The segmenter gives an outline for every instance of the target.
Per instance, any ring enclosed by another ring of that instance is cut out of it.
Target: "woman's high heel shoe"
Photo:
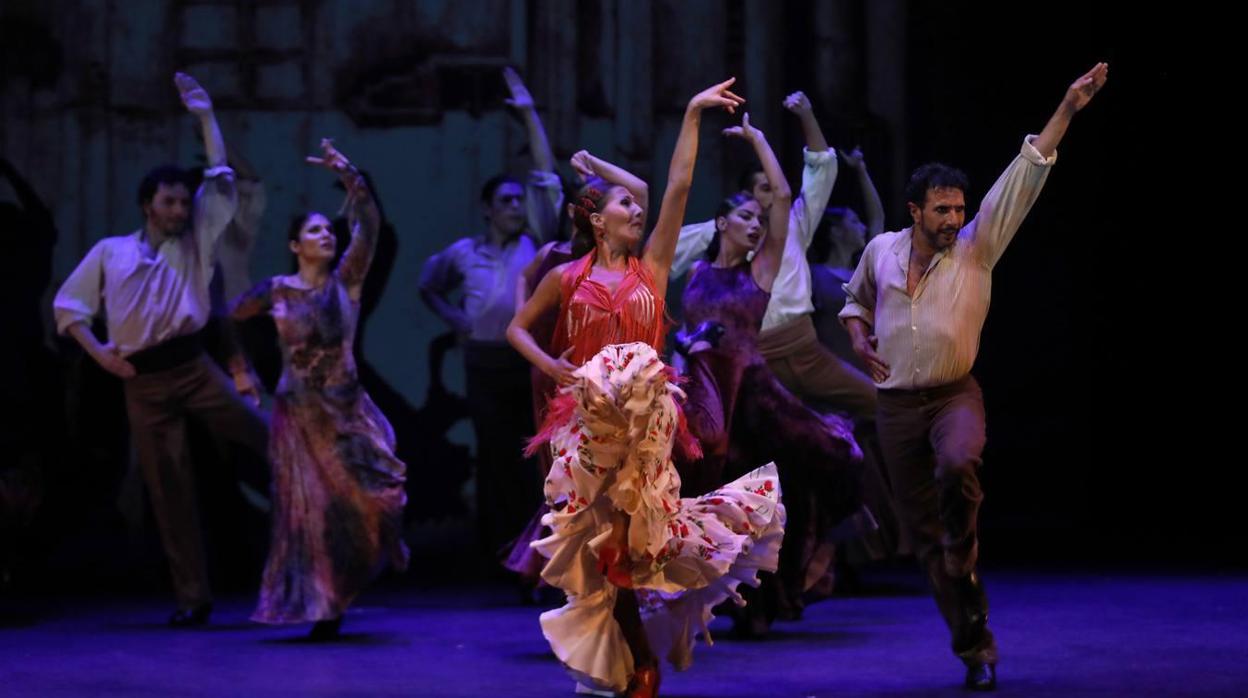
[[[657,698],[660,678],[657,662],[636,667],[633,677],[625,694],[626,698]]]

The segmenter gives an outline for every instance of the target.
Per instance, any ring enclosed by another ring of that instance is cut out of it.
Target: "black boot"
[[[207,623],[212,610],[212,603],[204,603],[190,608],[180,608],[173,613],[169,618],[168,623],[171,627],[182,628],[201,626]]]
[[[972,664],[967,667],[966,677],[964,685],[967,689],[975,691],[993,691],[996,687],[996,673],[994,664]]]

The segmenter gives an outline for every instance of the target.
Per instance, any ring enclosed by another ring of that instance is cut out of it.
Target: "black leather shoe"
[[[752,604],[740,609],[734,616],[733,633],[739,640],[762,640],[769,634],[771,622],[757,605]]]
[[[996,687],[996,673],[994,664],[974,664],[968,666],[964,685],[967,689],[975,691],[993,691]]]
[[[338,638],[342,621],[342,616],[334,619],[317,621],[313,626],[308,637],[314,641],[330,641]]]
[[[184,608],[180,608],[173,613],[168,620],[168,624],[172,627],[181,628],[201,626],[207,623],[212,610],[212,603],[205,603],[188,609]]]
[[[686,357],[690,355],[691,347],[701,341],[705,341],[713,348],[717,346],[720,339],[726,331],[724,326],[720,323],[708,320],[701,323],[691,332],[678,332],[675,337],[675,349]]]

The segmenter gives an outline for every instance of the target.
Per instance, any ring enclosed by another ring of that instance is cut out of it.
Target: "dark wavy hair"
[[[924,207],[927,191],[933,189],[940,189],[947,188],[960,190],[965,194],[969,186],[969,181],[965,173],[958,169],[941,163],[927,163],[913,171],[905,188],[906,201],[914,204],[920,208]]]
[[[715,213],[716,229],[711,242],[704,255],[704,260],[713,261],[718,255],[721,244],[721,234],[718,228],[717,222],[719,218],[728,216],[735,209],[751,201],[756,200],[750,190],[741,190],[730,195],[721,201]]]

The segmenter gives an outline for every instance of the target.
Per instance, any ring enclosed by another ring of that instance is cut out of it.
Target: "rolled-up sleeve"
[[[65,334],[72,325],[81,322],[90,324],[100,308],[103,287],[104,241],[95,244],[58,290],[53,302],[53,310],[58,333]]]
[[[234,182],[235,176],[233,170],[227,166],[219,166],[204,170],[204,178],[195,196],[192,223],[192,227],[200,263],[206,276],[210,275],[215,262],[217,243],[236,213],[238,206],[238,192]]]
[[[1001,175],[982,200],[976,217],[970,224],[974,253],[981,262],[991,268],[997,263],[1038,197],[1057,156],[1056,152],[1046,159],[1032,144],[1036,136],[1028,136],[1022,145],[1020,152]]]

